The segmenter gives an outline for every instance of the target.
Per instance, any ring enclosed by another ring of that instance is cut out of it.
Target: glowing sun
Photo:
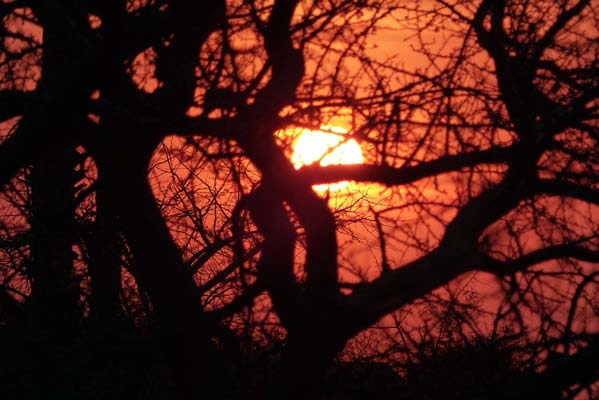
[[[344,129],[336,127],[322,127],[326,131],[304,129],[294,140],[292,146],[293,151],[291,156],[291,160],[296,169],[318,162],[322,166],[332,165],[351,164],[360,164],[364,162],[361,146],[353,139],[348,139],[345,133],[348,133]],[[320,192],[328,190],[338,190],[347,187],[350,182],[345,181],[329,185],[315,185],[314,189]]]

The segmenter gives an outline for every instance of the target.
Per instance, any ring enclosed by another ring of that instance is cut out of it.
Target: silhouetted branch
[[[543,193],[555,196],[575,198],[593,204],[599,204],[599,191],[589,186],[558,180],[540,179],[533,184],[533,190],[537,190],[539,193]]]
[[[595,361],[599,355],[599,339],[595,335],[588,340],[588,344],[580,349],[574,355],[565,355],[544,371],[540,373],[540,383],[558,391],[563,391],[575,385],[587,386],[599,379],[599,369]]]
[[[275,309],[284,323],[291,327],[302,323],[301,310],[297,309],[297,302],[300,290],[293,271],[294,259],[294,249],[296,237],[295,231],[289,220],[287,213],[282,206],[281,201],[268,192],[265,188],[261,187],[242,200],[251,213],[252,218],[258,227],[264,238],[258,269],[258,278],[261,283],[269,292],[272,298]]]
[[[16,131],[5,141],[0,146],[0,187],[9,182],[11,178],[15,175],[20,168],[30,165],[36,157],[39,150],[39,144],[43,144],[43,134],[40,138],[33,130],[36,128],[26,119],[20,121]]]
[[[564,243],[545,247],[528,253],[516,259],[512,260],[503,261],[486,258],[481,259],[482,264],[475,268],[492,273],[499,276],[506,276],[523,271],[532,266],[552,260],[565,259],[569,258],[581,261],[596,263],[599,262],[599,250],[593,250],[582,246],[578,243]]]
[[[163,105],[169,104],[164,111],[171,116],[183,115],[193,103],[196,82],[195,71],[198,55],[202,44],[206,39],[225,19],[225,3],[221,0],[209,2],[193,3],[182,1],[172,1],[165,13],[175,22],[170,26],[172,37],[167,46],[161,46],[156,64],[156,77],[163,83],[156,94],[164,97]]]
[[[276,1],[273,6],[272,11],[264,31],[265,48],[268,54],[268,62],[271,66],[272,75],[268,85],[257,94],[254,108],[263,114],[263,118],[268,116],[270,120],[277,115],[279,111],[287,102],[290,98],[294,98],[296,90],[304,74],[304,58],[301,50],[294,49],[292,44],[289,30],[291,21],[297,2],[298,1]]]
[[[0,110],[0,121],[3,121],[13,117],[25,114],[37,100],[34,92],[25,92],[13,90],[4,90],[0,92],[0,102],[3,106]]]
[[[427,177],[449,172],[458,171],[465,168],[482,164],[507,163],[514,152],[513,147],[500,147],[482,151],[445,156],[435,160],[421,162],[412,166],[393,167],[387,166],[375,166],[362,164],[354,165],[331,165],[327,166],[313,165],[302,167],[298,172],[301,178],[314,184],[319,184],[335,182],[346,180],[353,180],[361,182],[376,182],[388,185],[398,185],[412,183]]]
[[[556,36],[571,20],[577,16],[590,4],[590,0],[580,0],[570,7],[571,8],[565,9],[560,13],[555,21],[544,34],[535,44],[535,53],[533,57],[534,59],[538,60],[546,50],[548,46],[554,42]]]

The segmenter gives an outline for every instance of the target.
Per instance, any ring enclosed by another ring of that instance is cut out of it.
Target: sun
[[[357,141],[346,136],[347,131],[342,128],[336,127],[322,127],[322,130],[315,130],[303,129],[299,135],[293,140],[291,160],[296,169],[318,162],[321,166],[334,165],[362,164],[364,160],[361,148]],[[319,192],[339,190],[348,186],[349,182],[344,181],[328,185],[315,185],[314,189]]]

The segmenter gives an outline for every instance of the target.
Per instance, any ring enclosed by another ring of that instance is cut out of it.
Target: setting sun
[[[342,134],[347,132],[341,128],[328,128],[332,132],[317,131],[305,129],[294,141],[293,146],[292,162],[297,170],[302,166],[312,164],[318,160],[321,166],[347,164],[359,164],[364,162],[361,148],[357,142],[353,139],[346,140]]]
[[[347,139],[344,135],[346,130],[336,127],[323,127],[325,131],[304,129],[293,142],[291,160],[296,169],[318,162],[322,166],[347,164],[360,164],[364,162],[362,151],[358,143],[353,139]],[[317,185],[313,188],[318,191],[337,190],[347,187],[349,183],[346,181],[341,182],[329,185]]]

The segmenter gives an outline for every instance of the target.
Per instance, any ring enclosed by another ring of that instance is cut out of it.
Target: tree
[[[257,389],[263,396],[308,398],[321,392],[328,368],[351,340],[379,322],[429,306],[416,329],[418,316],[401,321],[384,333],[394,340],[402,336],[401,354],[410,354],[423,336],[471,338],[481,328],[494,337],[516,335],[526,344],[528,370],[554,393],[587,390],[597,378],[598,369],[586,362],[597,354],[597,305],[599,133],[598,3],[594,0],[393,2],[384,0],[187,2],[164,0],[102,2],[14,0],[1,2],[3,47],[0,56],[0,115],[6,134],[0,146],[0,182],[3,186],[3,307],[29,332],[45,332],[40,348],[73,343],[88,322],[97,336],[120,335],[126,315],[120,298],[125,274],[131,274],[140,290],[136,300],[145,307],[178,386],[188,399],[217,392],[227,399],[244,391],[228,382],[247,382],[247,373],[236,365],[249,360],[259,331],[282,340],[280,359]],[[366,161],[357,165],[311,165],[296,169],[290,159],[296,129],[325,129],[339,120],[349,128],[339,143],[358,140]],[[449,313],[463,300],[453,286],[477,272],[498,290],[479,305],[486,319],[472,323],[467,306],[449,320],[434,312],[436,304]],[[312,186],[346,180],[366,184],[358,197],[332,191],[322,196]],[[361,247],[377,254],[367,258],[355,256]],[[393,38],[383,50],[374,46],[389,35]]]

